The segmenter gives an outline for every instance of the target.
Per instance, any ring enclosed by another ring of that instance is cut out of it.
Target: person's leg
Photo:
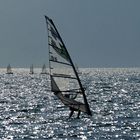
[[[79,118],[81,111],[79,109],[77,117],[79,120]]]
[[[70,115],[69,113],[69,118],[71,118],[74,112],[74,110],[71,110]]]

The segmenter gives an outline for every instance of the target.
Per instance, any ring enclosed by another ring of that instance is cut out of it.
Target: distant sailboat
[[[33,63],[30,67],[30,71],[29,74],[34,74],[34,70]]]
[[[7,67],[7,73],[5,74],[13,74],[12,69],[10,65],[10,63]]]
[[[75,67],[78,74],[81,75],[82,73],[79,69],[77,64],[75,64]]]
[[[45,63],[42,67],[41,75],[42,74],[47,74],[46,66]]]
[[[92,115],[89,106],[85,93],[85,91],[83,87],[75,67],[69,54],[61,37],[52,20],[46,16],[45,17],[47,25],[48,32],[48,36],[49,56],[49,67],[50,73],[51,87],[51,91],[61,100],[63,104],[67,106],[74,111],[83,112],[89,115]],[[72,116],[73,113],[69,115]]]

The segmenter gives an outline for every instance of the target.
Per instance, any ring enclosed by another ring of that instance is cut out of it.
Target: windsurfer
[[[69,115],[69,118],[71,118],[74,112],[74,111],[78,111],[77,117],[79,120],[79,118],[81,111],[76,109],[72,107],[69,107],[70,111],[71,111]],[[65,94],[65,97],[70,98],[70,94]],[[76,96],[72,99],[76,98],[77,94]]]
[[[47,25],[48,33],[48,38],[49,58],[49,67],[51,86],[51,90],[61,101],[64,105],[69,107],[70,109],[70,113],[69,118],[71,118],[74,112],[74,111],[78,112],[77,117],[78,119],[81,111],[86,113],[89,115],[91,115],[91,113],[84,90],[82,84],[75,67],[70,56],[62,39],[52,20],[46,16],[45,17]],[[76,96],[79,94],[79,97]],[[66,96],[64,95],[67,94]],[[66,82],[65,80],[66,78]]]

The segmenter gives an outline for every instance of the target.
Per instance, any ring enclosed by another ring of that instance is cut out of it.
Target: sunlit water
[[[104,140],[108,139],[113,140],[140,140],[140,69],[139,68],[135,69],[81,69],[82,73],[80,77],[85,88],[87,96],[93,115],[92,117],[82,114],[79,119],[76,119],[76,114],[70,119],[68,119],[69,109],[62,104],[49,90],[49,77],[45,75],[40,75],[39,72],[33,75],[28,75],[28,70],[24,69],[20,69],[15,70],[13,75],[7,75],[2,69],[0,76],[0,140],[18,140],[25,139],[29,140],[31,139],[36,140],[51,139],[58,140],[56,139],[84,140],[88,139],[95,140]]]

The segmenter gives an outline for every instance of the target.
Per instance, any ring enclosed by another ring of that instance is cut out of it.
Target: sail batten
[[[78,79],[76,77],[72,77],[71,75],[62,74],[58,74],[54,73],[53,76],[54,77],[58,77],[65,78]]]
[[[50,59],[50,61],[57,63],[63,64],[66,65],[73,66],[70,64],[66,63],[56,60],[54,60]]]
[[[86,113],[91,116],[91,112],[86,98],[85,91],[83,87],[77,72],[75,67],[70,56],[62,39],[52,20],[46,16],[45,17],[47,25],[48,33],[48,37],[49,57],[49,61],[50,73],[51,85],[51,89],[58,98],[67,106],[71,107],[75,109],[81,110],[81,111]],[[66,95],[69,94],[69,97]]]

